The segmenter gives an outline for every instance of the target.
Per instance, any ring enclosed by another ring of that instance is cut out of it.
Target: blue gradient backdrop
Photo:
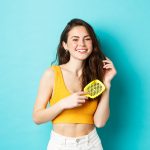
[[[150,49],[149,43],[150,37],[150,1],[146,0],[94,0],[90,1],[84,0],[78,0],[74,1],[66,0],[62,1],[54,0],[56,1],[45,0],[41,1],[33,0],[13,0],[0,1],[0,150],[45,150],[49,138],[49,134],[52,127],[51,123],[44,124],[38,126],[33,123],[32,116],[33,105],[35,101],[40,78],[45,69],[49,67],[52,60],[54,60],[59,37],[63,29],[68,21],[73,18],[80,18],[90,23],[93,27],[100,41],[104,52],[114,63],[117,69],[118,73],[112,84],[111,96],[110,100],[111,114],[109,120],[104,128],[97,130],[102,140],[104,150],[150,150],[150,145],[149,141],[150,137],[150,78]]]

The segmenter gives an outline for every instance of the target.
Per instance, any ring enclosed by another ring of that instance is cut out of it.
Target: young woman
[[[96,131],[96,127],[100,128],[104,126],[107,121],[109,117],[110,110],[109,109],[109,94],[111,85],[111,81],[115,75],[116,71],[114,66],[111,60],[104,56],[101,50],[97,39],[93,29],[88,23],[80,19],[72,19],[67,25],[62,33],[60,38],[60,42],[58,46],[57,54],[58,60],[58,65],[54,65],[47,69],[43,75],[41,79],[37,98],[35,104],[33,112],[33,119],[36,124],[46,123],[44,122],[52,121],[53,126],[53,130],[51,132],[50,140],[47,147],[47,150],[103,150],[102,146],[101,141]],[[87,93],[82,90],[88,83],[94,79],[98,79],[102,81],[106,87],[106,89],[101,95],[94,99],[91,99],[86,96]],[[50,107],[47,109],[47,105],[50,101]]]

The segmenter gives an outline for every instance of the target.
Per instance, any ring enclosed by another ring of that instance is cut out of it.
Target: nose
[[[85,44],[84,39],[80,39],[79,42],[80,47],[81,46],[85,46]]]

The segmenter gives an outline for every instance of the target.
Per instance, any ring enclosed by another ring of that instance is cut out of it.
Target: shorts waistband
[[[60,144],[76,144],[81,143],[79,144],[86,142],[87,142],[95,138],[96,134],[97,136],[96,128],[94,128],[91,132],[86,135],[83,136],[73,137],[64,136],[60,134],[55,132],[55,131],[52,130],[51,133],[51,140],[58,142]]]

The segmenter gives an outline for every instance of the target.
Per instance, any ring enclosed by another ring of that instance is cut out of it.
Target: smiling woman
[[[111,81],[115,75],[116,71],[112,61],[105,57],[100,48],[96,36],[92,27],[86,22],[80,19],[72,19],[67,25],[61,35],[60,40],[57,51],[58,65],[55,65],[47,69],[43,75],[40,83],[38,95],[35,104],[33,112],[33,119],[35,123],[39,124],[47,122],[52,121],[53,125],[53,129],[50,135],[50,140],[47,147],[47,150],[82,150],[80,149],[89,150],[103,150],[100,138],[97,133],[95,127],[103,127],[107,121],[109,117],[109,96]],[[96,79],[101,80],[104,84],[107,90],[104,91],[103,94],[93,99],[86,96],[88,93],[83,91],[84,87],[90,82]],[[50,107],[46,109],[47,103],[50,103]]]
[[[66,44],[63,40],[63,48],[64,46],[65,50],[68,50],[71,55],[71,57],[75,57],[77,59],[83,60],[87,58],[91,53],[93,48],[92,44],[92,40],[89,34],[84,26],[77,26],[73,28],[72,29],[68,34],[68,39]],[[82,54],[84,55],[81,55]]]

